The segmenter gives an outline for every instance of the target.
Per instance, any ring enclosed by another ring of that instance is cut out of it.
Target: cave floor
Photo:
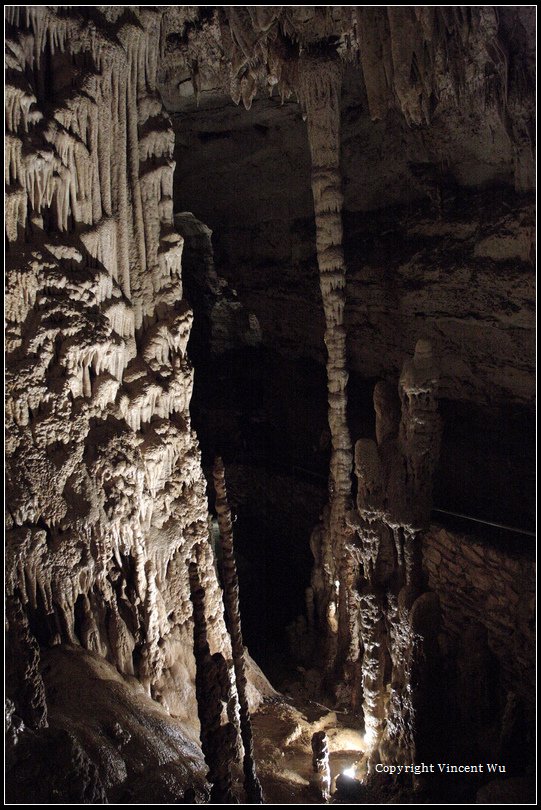
[[[359,763],[363,756],[364,744],[363,728],[359,727],[360,719],[344,714],[335,712],[316,702],[308,701],[294,705],[285,698],[267,700],[252,717],[256,763],[266,802],[270,804],[321,804],[320,800],[310,785],[312,770],[311,738],[315,732],[325,730],[328,737],[332,783],[343,770]]]

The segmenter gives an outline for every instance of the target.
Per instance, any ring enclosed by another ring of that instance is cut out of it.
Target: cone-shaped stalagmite
[[[241,735],[244,748],[244,770],[246,795],[249,803],[262,803],[263,799],[261,787],[256,772],[253,750],[253,738],[246,686],[247,686],[240,615],[238,580],[233,548],[233,538],[231,513],[227,498],[223,460],[217,457],[214,464],[213,475],[216,497],[216,509],[220,534],[222,553],[222,581],[227,622],[230,635],[239,702]]]

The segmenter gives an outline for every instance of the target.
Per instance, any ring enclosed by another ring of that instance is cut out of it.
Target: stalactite
[[[173,132],[156,90],[157,61],[150,52],[158,48],[161,10],[133,8],[127,21],[98,9],[90,25],[83,12],[41,6],[14,15],[7,42],[6,230],[11,247],[6,270],[6,311],[11,351],[7,376],[7,486],[10,509],[7,536],[9,595],[22,594],[22,611],[43,613],[44,642],[79,644],[114,663],[121,672],[137,677],[154,698],[181,715],[194,710],[193,659],[178,663],[190,635],[187,574],[177,565],[171,578],[162,573],[180,550],[185,558],[206,538],[207,501],[197,442],[188,417],[194,375],[185,353],[193,317],[183,297],[181,278],[182,237],[174,231],[172,210]],[[229,645],[213,560],[205,556],[200,573],[215,616],[208,633],[212,652],[226,651]],[[128,628],[117,590],[133,620]],[[46,67],[51,73],[51,85],[45,88]]]
[[[232,787],[232,778],[231,769],[235,759],[236,745],[236,728],[229,722],[222,725],[223,706],[229,700],[229,671],[224,658],[219,652],[211,656],[207,633],[207,624],[205,614],[205,592],[200,583],[197,563],[191,563],[189,568],[191,598],[193,607],[194,637],[194,653],[196,664],[196,695],[201,728],[200,732],[202,748],[209,771],[208,778],[212,786],[210,799],[212,803],[235,803]]]
[[[238,580],[233,545],[232,519],[227,497],[224,466],[221,458],[215,458],[213,470],[213,478],[216,495],[216,509],[220,534],[224,598],[228,627],[230,633],[233,658],[239,702],[241,736],[244,749],[244,782],[248,803],[263,803],[262,789],[257,776],[254,758],[252,729],[247,694],[247,683],[239,604]]]

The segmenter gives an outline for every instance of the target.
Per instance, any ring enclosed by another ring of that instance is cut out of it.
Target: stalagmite
[[[314,732],[311,742],[313,775],[312,774],[310,781],[319,800],[326,803],[330,797],[330,789],[331,777],[329,761],[328,739],[325,731]]]
[[[233,658],[239,703],[241,736],[244,749],[244,759],[243,763],[246,795],[249,803],[263,803],[261,786],[257,776],[254,758],[252,728],[248,703],[245,659],[240,616],[238,582],[233,546],[233,535],[231,513],[227,499],[224,465],[220,457],[215,459],[213,470],[213,478],[216,495],[216,510],[218,518],[222,556],[222,573],[224,597],[228,628],[230,633]]]
[[[196,663],[196,693],[201,729],[200,733],[203,752],[209,769],[208,778],[212,786],[210,799],[211,803],[235,803],[232,787],[232,776],[231,769],[235,758],[236,746],[236,729],[229,721],[222,725],[223,707],[228,701],[229,690],[228,686],[229,672],[224,658],[219,652],[211,656],[207,634],[207,626],[205,614],[205,592],[200,583],[197,564],[191,563],[189,573],[194,626],[194,652]]]
[[[430,623],[425,616],[432,615],[432,625],[437,625],[438,605],[424,593],[421,565],[421,534],[429,526],[431,503],[432,477],[439,450],[441,426],[437,410],[438,370],[428,341],[421,340],[416,344],[414,358],[405,362],[399,384],[401,413],[398,408],[398,397],[384,384],[379,382],[374,391],[377,444],[371,440],[358,440],[355,449],[355,471],[358,482],[357,500],[358,520],[356,545],[362,565],[362,578],[359,585],[361,638],[363,643],[362,664],[363,702],[366,737],[370,753],[379,749],[383,758],[408,757],[414,762],[418,738],[417,691],[421,675],[424,650],[430,648],[432,657],[436,656]],[[389,698],[386,685],[387,660],[392,664]],[[419,610],[420,599],[425,607]]]

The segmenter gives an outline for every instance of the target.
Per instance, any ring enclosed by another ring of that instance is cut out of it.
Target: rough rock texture
[[[211,655],[209,646],[205,613],[205,591],[201,586],[196,563],[191,563],[189,569],[191,597],[193,608],[194,630],[194,653],[196,665],[196,693],[201,730],[200,735],[202,748],[208,768],[208,778],[212,785],[210,799],[212,803],[223,804],[234,803],[232,787],[232,768],[235,761],[237,733],[237,728],[230,718],[230,707],[234,705],[235,699],[232,687],[233,682],[230,669],[223,655],[219,652]],[[222,724],[222,716],[224,705],[228,709],[226,722]]]
[[[494,141],[503,140],[512,164],[515,184],[518,189],[532,188],[533,177],[532,126],[534,105],[535,25],[533,8],[435,8],[277,7],[170,7],[164,21],[164,55],[159,79],[166,106],[177,108],[194,94],[198,97],[219,92],[230,94],[234,102],[249,109],[255,96],[263,92],[287,98],[297,91],[298,52],[327,41],[344,60],[356,64],[366,90],[366,105],[373,120],[383,119],[389,111],[399,110],[408,124],[419,126],[446,116],[453,117],[459,107],[478,121],[483,134],[491,133]],[[509,140],[514,141],[514,148],[508,149]],[[437,153],[438,140],[431,147]]]
[[[7,29],[7,300],[7,564],[10,630],[24,648],[17,666],[26,660],[27,693],[14,693],[20,714],[36,727],[44,723],[37,645],[77,644],[108,659],[123,675],[134,676],[172,713],[192,723],[195,717],[188,567],[198,546],[199,575],[205,586],[205,607],[211,651],[223,651],[227,645],[220,592],[207,539],[207,505],[196,437],[189,424],[192,371],[186,352],[192,317],[181,288],[182,239],[173,229],[173,132],[156,91],[161,10],[21,8],[9,7]]]
[[[251,192],[229,214],[240,220],[247,200],[262,197],[267,213],[246,247],[230,251],[265,260],[267,267],[249,290],[266,285],[265,273],[278,261],[290,288],[268,297],[285,301],[296,322],[289,335],[273,305],[260,321],[282,351],[302,340],[305,354],[321,358],[326,344],[330,458],[329,504],[313,537],[315,574],[307,592],[307,633],[320,647],[339,699],[362,694],[370,749],[381,741],[385,719],[387,748],[380,751],[407,760],[418,753],[416,734],[430,715],[430,684],[437,683],[438,598],[423,590],[419,534],[429,523],[430,488],[438,446],[431,354],[419,337],[430,337],[441,360],[446,397],[482,405],[504,401],[532,405],[533,8],[496,7],[9,7],[6,35],[7,515],[10,741],[32,747],[33,735],[50,735],[51,748],[59,751],[60,773],[68,760],[76,772],[44,786],[42,799],[103,802],[123,776],[107,781],[89,745],[50,721],[47,670],[39,663],[43,649],[48,656],[75,650],[86,672],[111,665],[122,683],[139,684],[164,709],[190,723],[195,718],[188,568],[192,570],[199,662],[206,662],[215,690],[209,695],[211,736],[234,752],[231,717],[221,718],[222,704],[231,702],[226,660],[229,649],[208,531],[203,477],[188,408],[194,376],[186,352],[191,315],[181,284],[182,239],[173,223],[173,133],[158,92],[174,113],[181,155],[196,139],[215,156],[220,154],[220,115],[211,127],[194,125],[183,141],[183,112],[204,97],[228,97],[248,110],[260,92],[298,99],[307,129],[292,104],[285,108],[292,130],[303,137],[302,157],[292,175],[312,185],[313,209],[304,189],[292,194],[292,212],[275,214],[269,201],[285,197]],[[406,345],[419,342],[401,378],[402,420],[399,433],[387,393],[380,387],[375,400],[377,444],[366,440],[356,443],[357,515],[351,503],[352,450],[347,410],[348,367],[389,379],[397,371]],[[481,616],[465,628],[454,683],[482,727],[491,720],[489,684],[496,632]],[[387,213],[391,239],[369,230],[364,211],[428,199],[424,209]],[[283,163],[270,127],[253,119],[252,155],[262,149],[270,165]],[[502,715],[502,749],[513,749],[521,696],[509,689]],[[207,232],[183,218],[190,236],[201,242],[204,282],[219,299]],[[471,216],[477,197],[463,190],[470,185],[505,188],[488,218]],[[229,763],[208,754],[216,798],[232,798]],[[251,210],[238,241],[234,222],[220,245],[220,261],[250,228],[260,212]],[[324,319],[314,318],[317,260]],[[518,662],[523,665],[529,640],[526,631],[517,634]],[[346,308],[346,259],[351,269],[351,309]],[[129,744],[129,732],[113,727],[119,746]],[[220,193],[212,205],[218,214],[231,196]],[[183,208],[206,220],[204,211],[181,199]],[[250,339],[261,335],[256,320],[248,321]],[[300,265],[309,281],[305,289],[294,271]],[[231,185],[227,173],[217,172],[218,186]],[[483,590],[480,570],[470,587]],[[303,313],[315,328],[300,328]],[[268,102],[269,122],[278,106]]]
[[[331,439],[331,454],[329,474],[329,502],[319,534],[321,547],[316,553],[317,563],[324,557],[325,563],[317,569],[323,580],[319,587],[321,620],[319,628],[323,638],[319,642],[324,650],[324,666],[330,671],[342,660],[337,647],[341,642],[346,648],[352,641],[350,636],[352,607],[348,588],[340,590],[349,574],[350,552],[346,544],[351,531],[346,523],[351,507],[352,444],[347,419],[347,387],[346,332],[344,325],[346,270],[343,249],[342,210],[343,200],[339,167],[341,66],[336,54],[316,53],[315,55],[305,54],[299,63],[301,103],[306,112],[308,139],[311,157],[311,176],[316,232],[316,246],[321,294],[325,319],[325,333],[328,404],[328,420]]]
[[[330,797],[330,785],[331,779],[330,774],[328,740],[325,730],[313,733],[311,742],[313,774],[311,778],[311,785],[320,801],[325,803]]]
[[[423,538],[423,563],[428,576],[429,586],[439,595],[443,631],[455,645],[471,623],[480,624],[486,629],[488,646],[499,661],[505,688],[514,691],[529,704],[534,700],[535,600],[535,564],[531,556],[522,552],[510,553],[465,536],[455,535],[442,528],[433,527]]]
[[[8,734],[7,758],[7,798],[9,802],[52,803],[66,801],[89,804],[154,802],[176,803],[191,791],[194,800],[202,801],[206,797],[205,767],[195,735],[185,723],[172,717],[164,708],[149,698],[141,684],[136,679],[123,677],[115,667],[96,654],[74,645],[61,645],[42,653],[42,670],[48,709],[48,728],[33,730],[20,721],[15,739]],[[15,726],[17,717],[12,715],[11,728]]]

